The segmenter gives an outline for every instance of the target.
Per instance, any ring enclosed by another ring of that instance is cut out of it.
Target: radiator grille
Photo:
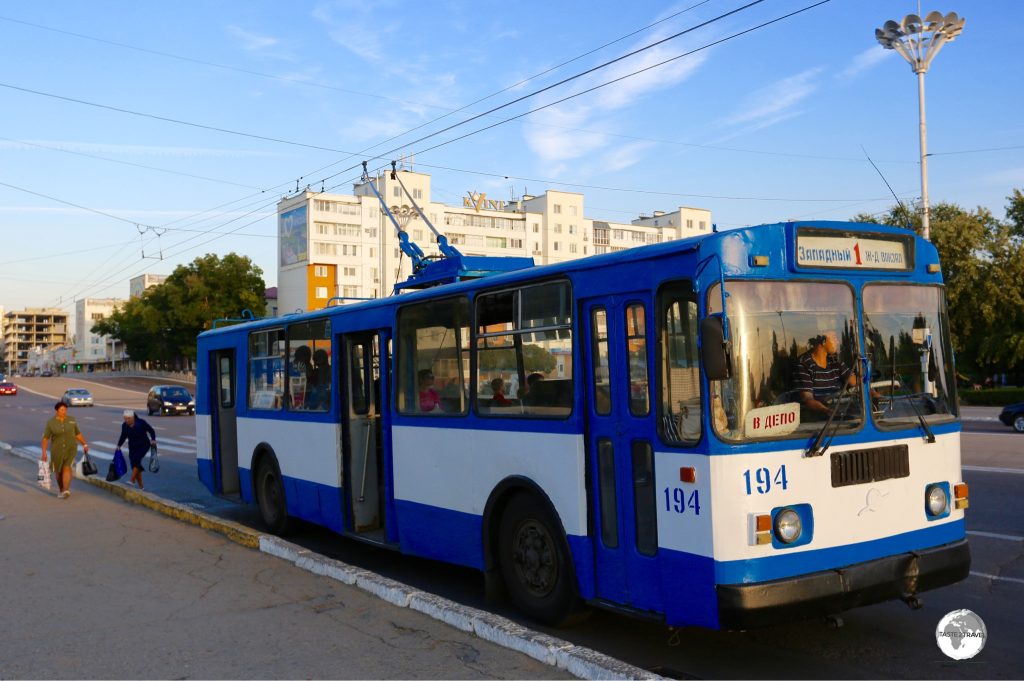
[[[870,449],[835,452],[831,454],[832,487],[839,487],[909,476],[909,454],[907,445],[895,445]]]

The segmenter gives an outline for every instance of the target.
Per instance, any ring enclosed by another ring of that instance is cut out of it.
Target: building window
[[[317,265],[314,269],[314,273],[315,277],[322,278],[328,276],[328,270],[327,266]]]
[[[560,209],[562,208],[560,204],[553,204],[553,213],[556,214],[561,214],[562,210]]]
[[[559,223],[555,223],[553,227],[554,234],[555,233],[561,233],[562,231],[562,225]]]
[[[705,221],[701,221],[700,220],[699,225],[700,230],[705,230],[706,228],[706,223]]]
[[[327,287],[315,287],[315,297],[318,299],[328,299],[328,291]]]
[[[558,241],[554,241],[556,242],[553,242],[553,250],[555,251],[559,251],[560,249],[560,244]]]
[[[343,297],[348,298],[353,298],[358,297],[359,293],[359,287],[355,286],[344,286],[342,291]]]
[[[534,234],[535,233],[539,233],[539,224],[535,223],[534,222],[532,226]]]
[[[495,237],[487,236],[486,239],[486,246],[493,248],[501,248],[503,249],[507,247],[507,239],[503,237]]]
[[[523,239],[510,239],[510,247],[516,249],[522,249],[523,245]]]
[[[414,188],[412,191],[413,198],[416,199],[422,199],[423,197],[423,193],[422,189],[418,188]]]
[[[346,277],[352,277],[356,276],[356,267],[343,267],[343,275]]]
[[[577,244],[575,243],[570,243],[569,246],[569,252],[572,253],[576,253],[577,251]]]
[[[568,233],[571,234],[575,234],[576,232],[576,226],[573,224],[569,224],[568,227]]]
[[[693,228],[693,220],[691,219],[687,219],[686,222],[686,226],[689,230]]]
[[[402,196],[401,186],[396,186],[394,187],[393,188],[393,196],[396,198],[401,198]]]

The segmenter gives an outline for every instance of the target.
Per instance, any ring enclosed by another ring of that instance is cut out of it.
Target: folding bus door
[[[235,399],[236,371],[235,352],[233,348],[213,351],[214,373],[215,379],[210,382],[210,400],[212,407],[211,412],[214,417],[214,441],[213,466],[216,479],[216,489],[223,495],[240,495],[238,465],[236,407]]]
[[[350,519],[349,530],[373,541],[384,541],[384,512],[385,506],[381,410],[382,405],[380,339],[377,331],[343,334],[342,345],[344,370],[340,384],[343,388],[342,421],[342,446],[345,496]]]
[[[659,580],[656,566],[657,536],[653,441],[656,427],[651,394],[654,350],[650,295],[648,291],[582,301],[582,316],[586,333],[587,457],[594,532],[593,539],[597,597],[642,609],[656,609],[659,601]]]

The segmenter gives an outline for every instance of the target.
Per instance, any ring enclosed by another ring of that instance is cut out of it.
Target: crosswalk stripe
[[[165,444],[166,441],[158,439],[157,443],[158,451],[162,452],[167,451],[178,453],[190,454],[194,455],[196,451],[194,446],[190,447],[186,447],[174,446]]]

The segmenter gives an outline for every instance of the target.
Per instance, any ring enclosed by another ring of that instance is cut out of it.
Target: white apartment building
[[[110,316],[118,306],[124,304],[124,300],[111,298],[103,299],[86,298],[77,300],[76,305],[74,345],[74,363],[79,364],[106,364],[112,362],[114,349],[108,336],[99,335],[92,332],[92,328],[95,323]]]
[[[140,297],[145,290],[151,287],[164,283],[168,275],[144,274],[130,279],[129,286],[129,294],[131,298]]]
[[[711,215],[709,210],[682,207],[671,213],[658,212],[624,224],[595,221],[584,217],[584,194],[550,190],[541,195],[507,201],[491,199],[479,191],[467,191],[459,207],[432,201],[430,175],[399,169],[400,179],[434,227],[464,255],[531,257],[540,265],[692,236],[711,230]],[[370,186],[358,182],[350,195],[305,191],[278,202],[278,306],[281,314],[324,308],[332,298],[352,299],[388,296],[396,282],[405,280],[411,272],[411,262],[401,251],[396,230],[386,216]],[[427,256],[438,255],[437,241],[398,181],[385,172],[371,180],[408,236]]]

